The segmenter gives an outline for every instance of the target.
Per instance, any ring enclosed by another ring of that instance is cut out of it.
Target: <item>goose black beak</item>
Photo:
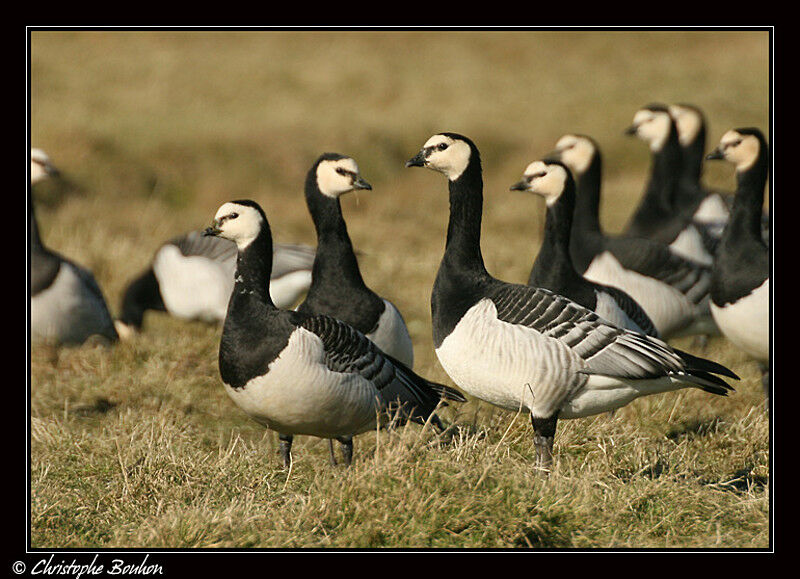
[[[425,160],[424,151],[420,151],[419,153],[407,161],[405,165],[407,167],[425,167]]]
[[[724,155],[722,151],[721,151],[719,147],[717,147],[706,156],[707,161],[708,160],[719,160],[724,159]]]
[[[634,135],[637,133],[638,127],[637,125],[632,125],[625,129],[624,134],[630,136]]]
[[[511,191],[526,191],[528,186],[528,182],[524,179],[512,185],[509,189]]]
[[[359,176],[353,183],[353,188],[359,190],[372,190],[372,186],[369,183]]]
[[[221,231],[221,230],[217,225],[215,222],[213,225],[205,229],[203,233],[203,236],[217,236]]]

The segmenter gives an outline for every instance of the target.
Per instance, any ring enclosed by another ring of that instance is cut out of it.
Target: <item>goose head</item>
[[[555,148],[547,157],[560,161],[565,165],[577,176],[581,175],[586,172],[595,157],[598,153],[598,147],[592,139],[584,135],[570,134],[566,134],[557,141]]]
[[[48,155],[43,150],[36,148],[30,148],[30,177],[32,185],[44,180],[49,177],[55,177],[59,176],[59,171],[52,163]]]
[[[420,151],[412,158],[406,162],[406,167],[425,167],[442,173],[451,181],[457,180],[463,173],[477,154],[477,150],[469,139],[455,133],[441,133],[432,136],[425,143]]]
[[[681,146],[685,147],[691,144],[698,136],[705,125],[705,121],[702,113],[699,108],[688,104],[673,104],[668,107],[669,112],[674,120],[678,134],[678,138]]]
[[[753,128],[731,129],[723,135],[718,146],[705,158],[710,159],[723,159],[735,165],[737,172],[745,171],[751,167],[760,156],[762,147],[766,147],[766,142],[760,130]]]
[[[204,236],[215,236],[230,240],[236,243],[239,250],[243,250],[256,239],[263,229],[269,225],[262,208],[255,202],[250,200],[238,200],[224,203],[217,211],[211,226],[204,230]]]
[[[663,148],[669,137],[674,123],[668,108],[663,105],[655,104],[651,104],[637,111],[634,116],[632,125],[624,132],[629,135],[634,135],[646,143],[653,152],[658,152]]]
[[[316,181],[317,187],[322,194],[331,198],[337,198],[343,194],[355,190],[372,190],[371,185],[360,176],[358,166],[355,161],[350,157],[334,153],[325,153],[318,160],[312,170]]]
[[[541,160],[530,163],[526,168],[520,181],[511,186],[510,190],[531,192],[544,198],[547,205],[551,206],[557,201],[565,190],[567,182],[570,177],[569,170],[565,164],[554,160]]]

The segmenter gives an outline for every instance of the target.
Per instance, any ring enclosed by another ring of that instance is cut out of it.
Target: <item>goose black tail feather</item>
[[[733,387],[729,385],[721,379],[707,372],[699,371],[694,371],[690,374],[678,374],[681,380],[692,384],[709,393],[723,396],[727,396],[729,391],[734,391]]]
[[[420,385],[425,389],[430,389],[437,393],[440,400],[448,400],[458,402],[466,402],[467,400],[459,390],[444,385],[430,381],[416,374],[407,366],[390,355],[384,352],[383,355],[391,361],[399,371],[406,376],[413,377],[416,385]]]
[[[441,424],[434,411],[438,406],[446,406],[445,400],[465,402],[466,400],[461,393],[454,389],[437,383],[431,382],[418,375],[406,366],[392,357],[384,354],[395,366],[395,380],[380,391],[381,395],[387,405],[387,409],[392,413],[398,411],[402,420],[410,420],[417,423],[424,423],[430,416],[434,425]]]
[[[702,372],[718,374],[737,380],[741,378],[729,369],[722,365],[707,359],[697,357],[681,350],[673,348],[674,352],[683,360],[686,366],[686,371],[695,374]]]

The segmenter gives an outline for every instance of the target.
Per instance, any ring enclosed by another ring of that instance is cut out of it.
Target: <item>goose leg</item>
[[[328,439],[329,453],[330,460],[331,466],[337,466],[337,461],[335,455],[334,447],[333,443],[333,439]]]
[[[280,449],[280,453],[283,459],[284,467],[288,469],[290,467],[292,459],[291,456],[291,448],[293,439],[293,435],[285,435],[279,433]]]
[[[537,467],[549,472],[553,461],[553,456],[552,452],[557,421],[557,414],[547,418],[538,418],[531,414],[531,420],[534,431],[534,444],[536,449],[537,459]]]
[[[342,454],[343,460],[345,465],[350,466],[352,462],[353,448],[353,444],[352,437],[346,436],[348,437],[337,437],[337,439],[340,443],[342,448]]]

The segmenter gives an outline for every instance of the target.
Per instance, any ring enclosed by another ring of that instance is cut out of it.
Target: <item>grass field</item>
[[[221,202],[250,197],[264,205],[277,241],[316,243],[302,194],[305,171],[322,151],[353,155],[373,190],[344,197],[343,208],[366,282],[401,308],[414,340],[417,373],[452,386],[433,353],[429,299],[444,244],[448,208],[445,180],[430,172],[403,166],[436,131],[455,131],[470,136],[482,151],[485,183],[483,250],[489,272],[504,280],[524,282],[540,243],[544,210],[541,200],[507,191],[529,162],[549,152],[562,133],[581,132],[597,138],[605,157],[603,224],[617,232],[637,205],[647,174],[650,156],[644,144],[621,134],[639,107],[651,102],[691,102],[703,108],[709,121],[708,149],[731,127],[769,127],[769,35],[765,32],[425,32],[89,32],[31,32],[30,53],[31,145],[45,149],[65,175],[65,181],[44,183],[34,193],[44,243],[93,270],[116,314],[125,284],[146,265],[159,245],[173,235],[208,225]],[[614,415],[560,422],[555,439],[556,467],[549,479],[536,474],[529,419],[474,401],[444,410],[442,415],[463,428],[448,442],[418,427],[357,436],[353,468],[331,468],[323,440],[298,437],[290,474],[281,468],[276,435],[251,422],[225,395],[216,365],[220,328],[151,313],[142,334],[128,344],[60,349],[32,344],[30,366],[30,546],[35,547],[175,547],[764,548],[770,546],[769,426],[756,364],[719,337],[701,352],[689,338],[675,345],[725,364],[743,377],[728,399],[691,390],[637,400]],[[733,189],[732,168],[711,163],[705,172],[708,184]]]

